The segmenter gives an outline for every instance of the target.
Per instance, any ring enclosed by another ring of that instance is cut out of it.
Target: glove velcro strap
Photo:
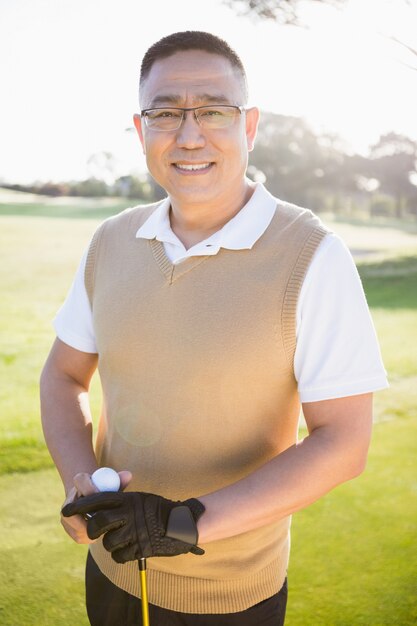
[[[190,545],[197,546],[198,540],[197,521],[206,509],[197,499],[190,499],[173,508],[169,516],[166,533],[168,537],[179,540]]]
[[[198,499],[194,498],[191,498],[187,500],[182,503],[187,506],[188,506],[191,511],[191,512],[196,523],[197,523],[199,519],[205,511],[205,507],[204,506]]]

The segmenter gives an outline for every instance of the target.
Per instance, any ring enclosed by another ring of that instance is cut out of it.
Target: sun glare
[[[228,40],[241,56],[248,72],[251,102],[262,109],[306,118],[314,127],[330,130],[343,136],[355,150],[363,150],[383,132],[394,130],[416,137],[415,115],[417,96],[414,73],[404,65],[411,59],[405,48],[389,39],[392,35],[416,46],[410,15],[417,17],[415,3],[412,8],[402,1],[350,0],[342,11],[306,2],[303,16],[309,28],[284,27],[272,22],[239,17],[219,0],[213,3],[212,12],[202,14],[199,0],[179,0],[175,3],[163,3],[164,20],[161,20],[161,2],[149,3],[145,16],[136,0],[127,0],[116,5],[112,0],[74,0],[68,5],[47,0],[22,0],[18,3],[0,4],[0,57],[3,61],[2,82],[6,96],[2,102],[0,159],[2,164],[0,175],[4,179],[21,179],[81,177],[85,175],[88,157],[99,151],[114,151],[121,168],[127,171],[143,163],[135,135],[124,130],[132,124],[132,114],[137,111],[137,79],[140,60],[148,46],[164,35],[176,30],[193,29],[209,30]]]

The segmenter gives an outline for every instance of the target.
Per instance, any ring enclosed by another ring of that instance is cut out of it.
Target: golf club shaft
[[[149,626],[149,610],[147,588],[146,563],[146,558],[140,558],[138,561],[140,575],[141,595],[142,617],[143,626]]]
[[[140,576],[141,595],[142,617],[143,626],[149,626],[149,608],[147,588],[146,559],[143,557],[138,559],[138,563]],[[165,536],[175,539],[182,541],[187,540],[187,538],[184,538],[184,534],[178,529],[171,529],[169,533]]]

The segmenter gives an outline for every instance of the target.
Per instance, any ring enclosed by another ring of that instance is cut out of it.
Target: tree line
[[[271,113],[263,113],[254,150],[251,154],[248,172],[253,179],[264,181],[271,193],[284,200],[312,208],[315,212],[326,211],[347,213],[366,212],[372,215],[385,215],[401,218],[408,214],[417,218],[417,142],[407,137],[391,132],[381,136],[376,144],[370,146],[367,155],[349,154],[340,138],[331,134],[316,134],[303,119]]]
[[[381,136],[378,142],[370,147],[367,155],[349,154],[338,135],[318,134],[301,118],[263,112],[254,151],[250,153],[250,159],[247,174],[252,180],[264,182],[272,194],[283,200],[311,208],[317,212],[329,212],[354,215],[360,214],[373,217],[379,215],[400,218],[408,216],[417,218],[417,142],[407,137],[392,132]],[[112,162],[111,152],[91,157],[95,164],[95,175],[85,180],[64,182],[44,182],[31,185],[2,185],[8,188],[51,196],[84,196],[91,197],[114,196],[130,198],[142,202],[150,202],[164,197],[164,192],[149,175],[127,175],[116,178],[111,176]]]

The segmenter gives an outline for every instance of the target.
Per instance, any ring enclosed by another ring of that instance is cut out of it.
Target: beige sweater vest
[[[300,405],[293,370],[296,302],[308,265],[326,231],[312,212],[280,202],[268,228],[251,250],[220,250],[216,256],[193,257],[176,266],[171,265],[160,242],[135,238],[136,232],[158,205],[130,209],[102,223],[93,239],[86,264],[86,285],[92,307],[99,357],[99,369],[103,391],[103,408],[96,445],[98,464],[132,471],[134,478],[128,489],[152,492],[176,500],[200,496],[231,484],[252,472],[296,442]],[[286,517],[259,529],[203,545],[205,556],[189,554],[171,558],[148,558],[149,602],[165,608],[186,613],[228,613],[241,611],[275,594],[283,584],[288,564],[290,517]],[[137,563],[115,564],[100,542],[91,545],[91,553],[102,572],[116,585],[135,596],[141,596]]]

